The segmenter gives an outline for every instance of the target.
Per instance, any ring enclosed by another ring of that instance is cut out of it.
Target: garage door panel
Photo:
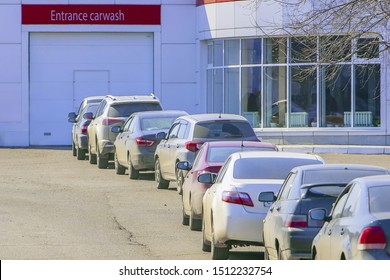
[[[96,91],[97,95],[109,93],[114,94],[145,94],[153,92],[153,34],[145,33],[30,33],[30,145],[71,145],[70,133],[72,125],[67,122],[67,114],[77,108],[82,97]],[[75,73],[83,73],[82,76],[75,77]]]

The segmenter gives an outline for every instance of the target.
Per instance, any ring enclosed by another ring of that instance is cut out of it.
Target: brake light
[[[153,145],[154,143],[154,141],[153,140],[145,139],[140,137],[135,139],[137,144],[137,145],[142,146],[146,146],[148,147]]]
[[[238,204],[239,204],[252,207],[254,206],[252,201],[250,197],[247,193],[230,191],[224,191],[222,194],[222,201],[229,203]]]
[[[370,226],[372,227],[367,227],[363,229],[362,233],[360,235],[358,242],[358,249],[361,250],[367,250],[384,249],[386,246],[386,240],[385,235],[381,227],[379,226]]]
[[[305,215],[288,215],[285,224],[286,227],[299,228],[304,228],[308,226],[307,220],[307,216]]]
[[[81,128],[81,133],[86,134],[87,132],[87,130],[89,123],[84,123]]]
[[[201,147],[203,143],[201,142],[193,142],[189,141],[191,142],[186,142],[185,144],[185,148],[190,151],[195,152],[197,152]]]
[[[102,124],[107,126],[110,125],[117,123],[122,122],[122,119],[107,118],[103,118],[102,120]]]

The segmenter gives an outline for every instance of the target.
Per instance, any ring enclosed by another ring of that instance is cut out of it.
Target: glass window
[[[350,36],[343,36],[320,36],[320,61],[323,63],[331,63],[344,62],[351,61],[352,52],[351,43],[352,41]]]
[[[293,184],[295,177],[296,179],[297,174],[295,173],[289,173],[286,179],[281,188],[281,190],[279,194],[277,199],[280,200],[287,200],[288,197],[291,189],[292,189]]]
[[[321,127],[335,127],[350,126],[350,115],[346,112],[351,112],[351,67],[348,65],[338,65],[334,66],[325,66],[321,68],[321,88],[320,86],[322,100]]]
[[[213,64],[214,68],[216,66],[222,66],[223,64],[223,41],[221,40],[218,40],[214,41],[212,54]]]
[[[224,89],[225,93],[224,94],[224,112],[227,113],[235,114],[239,114],[240,106],[239,85],[239,68],[226,68],[225,70]]]
[[[180,125],[179,131],[178,132],[177,137],[181,139],[186,139],[188,135],[188,123],[184,121],[182,121]]]
[[[390,211],[390,204],[388,199],[390,196],[390,187],[389,185],[385,185],[383,186],[373,187],[369,188],[369,208],[371,213],[385,212],[389,213]]]
[[[386,174],[385,170],[382,171],[378,170],[351,169],[350,169],[331,169],[327,170],[308,170],[304,172],[303,179],[303,184],[311,184],[334,183],[344,183],[346,184],[356,178],[361,177],[367,176],[382,175]]]
[[[242,41],[241,60],[241,64],[245,65],[250,64],[260,64],[261,62],[261,44],[262,40],[259,38],[253,39],[255,38],[251,39],[243,39]]]
[[[294,63],[302,63],[315,62],[317,59],[317,37],[295,37],[291,38],[291,62]]]
[[[297,66],[292,66],[290,72],[291,76],[290,89],[290,103],[289,126],[292,127],[298,127],[317,126],[317,85],[316,72],[313,68],[309,66],[305,67]]]
[[[253,128],[260,127],[261,119],[261,67],[246,67],[242,68],[241,81],[241,111],[243,116],[247,118]]]
[[[174,121],[175,121],[176,117],[161,117],[153,118],[147,117],[149,118],[145,118],[141,119],[141,130],[147,131],[152,130],[156,130],[169,129]]]
[[[134,118],[135,117],[130,117],[125,123],[123,126],[123,129],[121,129],[125,132],[130,130],[129,129],[131,123]]]
[[[350,193],[343,209],[341,216],[344,217],[352,217],[354,214],[356,210],[356,206],[357,207],[360,194],[360,188],[356,187],[356,185],[354,186],[350,192]]]
[[[356,51],[357,58],[364,58],[368,59],[379,58],[379,39],[377,38],[361,38],[357,40]]]
[[[338,198],[335,205],[332,211],[332,219],[340,218],[342,213],[343,209],[344,206],[349,193],[347,192],[343,192]]]
[[[265,67],[264,81],[265,99],[265,127],[286,127],[287,97],[286,72],[286,67],[281,66],[279,67]]]
[[[130,103],[124,103],[114,104],[109,108],[108,115],[110,117],[127,117],[136,112],[147,111],[151,111],[162,110],[161,106],[159,103],[151,102],[150,103],[146,102],[134,102]]]
[[[235,152],[246,151],[274,151],[276,150],[270,147],[248,147],[246,146],[242,147],[238,146],[236,147],[215,147],[209,148],[207,155],[207,161],[210,162],[224,162],[227,158],[229,156],[233,153]]]
[[[239,63],[240,44],[240,40],[225,40],[224,43],[224,65],[238,65]]]
[[[376,126],[380,126],[380,64],[371,64],[369,65],[357,65],[355,68],[355,108],[354,121],[353,119],[354,126],[365,127]]]
[[[236,138],[245,139],[256,137],[254,132],[250,125],[246,122],[242,121],[210,121],[208,122],[201,122],[196,124],[194,128],[194,133],[193,138],[200,138],[217,139]]]
[[[264,59],[266,64],[277,64],[286,63],[287,61],[287,38],[266,38],[268,39],[264,39],[264,49],[265,47]]]
[[[177,138],[178,133],[180,125],[179,121],[178,123],[174,123],[172,126],[171,130],[170,130],[168,138]]]
[[[209,112],[219,113],[223,112],[223,69],[213,69],[212,72],[212,77],[209,78],[211,78],[213,82],[212,87],[212,94],[208,97],[211,102],[210,107],[209,106],[210,111]]]
[[[228,158],[226,162],[225,162],[221,168],[220,172],[219,172],[217,177],[215,183],[219,183],[222,182],[223,179],[227,171],[231,161],[231,158]]]

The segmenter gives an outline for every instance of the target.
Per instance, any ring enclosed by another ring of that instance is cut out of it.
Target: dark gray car
[[[290,172],[283,184],[277,196],[272,193],[266,192],[260,193],[259,200],[264,203],[273,202],[264,220],[263,234],[266,259],[311,259],[311,245],[314,238],[321,228],[323,223],[308,219],[308,211],[314,208],[324,208],[329,214],[333,204],[348,182],[356,178],[365,176],[389,174],[389,170],[384,168],[367,165],[347,164],[326,164],[322,165],[308,165],[295,168]]]

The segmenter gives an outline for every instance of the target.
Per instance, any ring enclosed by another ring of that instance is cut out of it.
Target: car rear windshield
[[[291,169],[297,166],[311,164],[317,164],[322,162],[315,159],[295,158],[243,158],[237,160],[234,165],[233,177],[237,179],[285,179]]]
[[[141,120],[141,130],[145,131],[156,130],[169,129],[174,121],[175,121],[176,117],[158,117],[154,118],[145,118]]]
[[[337,198],[340,193],[341,193],[345,186],[346,185],[342,185],[338,186],[315,186],[308,189],[306,191],[304,194],[304,198],[327,198],[325,197],[332,198]]]
[[[162,110],[161,106],[159,103],[155,103],[149,102],[151,103],[143,102],[144,103],[137,102],[133,102],[131,103],[127,103],[115,104],[110,107],[108,112],[108,116],[111,117],[127,117],[136,112],[147,111],[151,111]]]
[[[371,213],[390,212],[390,205],[389,201],[390,193],[390,185],[387,185],[383,186],[373,187],[369,188],[369,208]]]
[[[223,162],[226,160],[228,156],[235,152],[242,151],[246,151],[255,150],[260,151],[258,150],[267,151],[272,151],[276,150],[270,147],[213,147],[208,149],[207,160],[209,162]]]
[[[378,175],[386,174],[385,171],[377,170],[365,170],[343,169],[334,169],[330,170],[308,170],[304,172],[303,179],[303,184],[309,184],[332,183],[347,183],[356,178],[365,176]]]
[[[210,121],[206,122],[201,122],[195,125],[194,132],[194,138],[220,139],[233,138],[239,138],[256,137],[253,129],[248,122],[240,121]]]

